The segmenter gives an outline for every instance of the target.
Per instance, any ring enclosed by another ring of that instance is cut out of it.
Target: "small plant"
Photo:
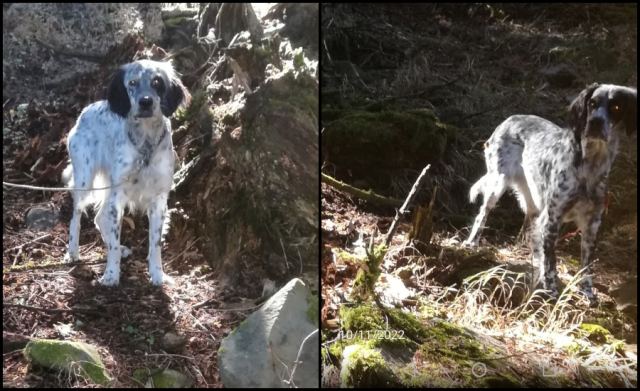
[[[381,244],[374,247],[373,242],[374,236],[372,236],[370,245],[368,249],[366,249],[366,259],[361,263],[355,278],[352,292],[351,293],[351,299],[358,302],[366,301],[374,297],[374,289],[381,272],[380,266],[384,258],[387,251],[387,245]]]

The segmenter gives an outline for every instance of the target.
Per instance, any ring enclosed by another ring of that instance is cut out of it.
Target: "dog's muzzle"
[[[148,96],[143,96],[138,102],[138,112],[137,117],[141,118],[145,118],[152,117],[153,115],[153,100],[152,98]]]
[[[604,118],[598,117],[594,117],[589,119],[587,123],[586,130],[586,137],[589,138],[598,140],[607,141],[609,137],[611,130],[609,124],[607,124]]]

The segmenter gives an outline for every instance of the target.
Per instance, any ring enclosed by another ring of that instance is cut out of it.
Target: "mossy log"
[[[398,207],[402,204],[402,200],[382,196],[370,190],[366,191],[355,187],[340,181],[326,174],[322,173],[322,182],[323,182],[341,191],[348,193],[361,199],[376,204],[386,206]]]

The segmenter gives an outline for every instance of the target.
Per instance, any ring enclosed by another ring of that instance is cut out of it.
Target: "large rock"
[[[99,65],[114,45],[122,43],[128,35],[143,36],[146,42],[160,42],[164,25],[162,21],[160,4],[132,3],[13,3],[3,8],[3,94],[9,96],[25,97],[17,100],[40,100],[59,99],[63,91],[70,91],[76,87],[77,79],[81,74],[99,72]],[[112,61],[117,61],[112,54],[108,59]],[[47,75],[46,81],[42,81],[42,75]],[[75,55],[66,54],[73,51]]]
[[[34,206],[27,212],[25,220],[26,225],[29,229],[37,231],[44,231],[52,229],[58,221],[58,212],[53,208],[49,206]]]
[[[299,279],[293,279],[272,297],[257,311],[252,314],[221,342],[218,361],[221,379],[225,387],[289,387],[290,372],[293,368],[299,350],[303,340],[317,328],[317,297],[313,296],[307,286]],[[296,387],[319,387],[318,376],[319,366],[318,333],[309,338],[303,346],[299,362],[292,380]]]
[[[106,385],[111,379],[96,349],[91,345],[82,342],[78,342],[58,340],[34,339],[27,344],[25,348],[24,353],[27,359],[40,366],[58,371],[62,370],[68,373],[77,373],[97,384]]]

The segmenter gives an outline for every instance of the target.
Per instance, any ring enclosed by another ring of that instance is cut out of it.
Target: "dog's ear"
[[[625,96],[623,109],[625,110],[623,119],[626,130],[627,135],[631,136],[632,132],[637,132],[637,90],[630,90]]]
[[[129,97],[124,82],[124,69],[119,69],[114,76],[108,88],[107,97],[111,111],[121,116],[126,118],[131,108]]]
[[[170,81],[170,85],[166,92],[163,100],[161,104],[161,109],[164,116],[169,117],[176,111],[179,106],[187,107],[191,100],[191,95],[178,77],[172,77]]]
[[[570,114],[569,123],[578,137],[580,137],[582,132],[585,128],[587,119],[588,102],[595,90],[599,87],[599,83],[593,83],[587,87],[573,100],[568,109]]]

